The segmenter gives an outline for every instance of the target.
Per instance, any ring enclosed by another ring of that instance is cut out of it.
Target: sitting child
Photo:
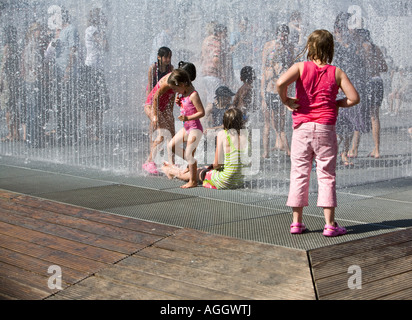
[[[214,163],[208,167],[204,167],[197,170],[198,181],[203,182],[203,186],[207,188],[218,189],[233,189],[243,187],[244,183],[242,169],[243,169],[242,156],[246,149],[248,141],[246,134],[241,134],[241,129],[243,129],[243,114],[238,108],[232,108],[225,111],[223,118],[223,130],[218,135]],[[177,178],[185,181],[189,181],[191,177],[190,173],[187,169],[182,170],[172,165],[165,163],[162,169],[169,179]]]

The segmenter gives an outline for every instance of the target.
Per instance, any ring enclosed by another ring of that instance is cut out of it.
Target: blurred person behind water
[[[17,28],[11,25],[9,25],[4,28],[4,33],[5,43],[3,49],[2,59],[0,69],[0,84],[1,104],[1,108],[5,110],[8,134],[0,140],[4,141],[15,141],[19,139],[19,131],[21,119],[18,101],[21,77],[20,79],[20,72],[17,35]]]
[[[86,101],[85,108],[86,116],[87,136],[89,141],[97,141],[101,139],[103,134],[102,127],[104,111],[109,108],[109,95],[104,72],[105,60],[105,54],[109,51],[109,47],[106,35],[107,21],[106,17],[100,8],[94,8],[89,13],[89,17],[88,26],[85,31],[85,42],[87,53],[85,63],[85,81],[84,86],[86,90]]]
[[[266,43],[262,53],[262,70],[263,68],[261,83],[262,109],[264,117],[264,124],[263,145],[264,149],[263,158],[269,158],[269,141],[271,127],[275,131],[276,139],[274,149],[284,150],[290,156],[290,149],[285,130],[285,121],[286,111],[285,107],[281,102],[276,90],[276,82],[280,75],[288,69],[293,62],[294,47],[289,41],[288,37],[290,31],[288,25],[282,24],[277,27],[276,32],[276,38]]]
[[[230,85],[232,79],[233,67],[232,69],[231,58],[229,52],[227,38],[227,26],[220,24],[216,24],[214,27],[213,34],[207,36],[202,43],[201,60],[202,70],[202,81],[204,92],[201,96],[204,101],[205,109],[210,110],[214,100],[216,89],[224,84]],[[201,123],[206,127],[210,127],[210,124],[206,122],[209,117],[208,112]]]
[[[252,64],[252,59],[253,55],[252,48],[253,48],[249,25],[249,21],[247,17],[241,17],[238,23],[238,27],[230,35],[229,43],[230,45],[230,50],[232,58],[234,77],[235,75],[234,83],[234,87],[239,88],[242,84],[242,82],[239,82],[239,75],[241,70],[244,66]]]
[[[36,22],[32,24],[26,34],[25,40],[25,44],[23,49],[21,62],[22,78],[24,82],[24,93],[22,107],[22,117],[26,118],[27,132],[24,128],[24,139],[30,147],[43,147],[45,142],[45,136],[44,127],[46,123],[47,117],[48,75],[45,57],[45,53],[48,42],[46,26]]]
[[[79,120],[80,122],[78,99],[78,75],[79,59],[78,55],[79,45],[79,34],[77,28],[72,24],[70,15],[68,10],[61,8],[62,26],[58,39],[54,42],[55,52],[57,95],[57,142],[59,146],[70,145],[78,142],[79,134]]]

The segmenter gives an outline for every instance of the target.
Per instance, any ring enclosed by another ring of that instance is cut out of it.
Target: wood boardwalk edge
[[[4,267],[0,273],[0,299],[34,300],[97,299],[212,299],[214,295],[220,299],[298,299],[312,300],[315,298],[306,255],[301,251],[217,235],[190,229],[166,226],[103,212],[7,191],[0,189],[0,266]],[[62,273],[62,289],[48,288],[48,281],[54,274],[47,273],[49,265],[60,265]],[[288,276],[286,269],[292,263],[299,276]],[[109,246],[109,242],[116,242],[116,246]],[[130,275],[133,281],[126,281]],[[161,290],[162,285],[168,290]]]

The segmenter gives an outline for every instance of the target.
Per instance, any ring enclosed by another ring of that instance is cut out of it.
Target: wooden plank
[[[139,288],[135,286],[129,285],[123,282],[116,281],[109,279],[91,277],[78,284],[58,293],[46,300],[181,300],[179,297],[167,294],[161,291],[149,290],[146,288]]]
[[[42,246],[76,255],[105,263],[113,263],[125,257],[125,255],[120,253],[88,245],[83,244],[79,242],[65,239],[25,228],[1,222],[0,223],[0,234],[2,234]]]
[[[46,222],[26,216],[22,216],[13,212],[11,212],[0,210],[0,220],[10,224],[18,225],[23,227],[29,229],[45,233],[50,235],[57,236],[70,240],[78,241],[86,244],[121,253],[128,254],[146,246],[151,243],[143,242],[140,246],[136,244],[121,240],[111,238],[109,235],[105,236],[99,235],[86,231],[75,229]]]
[[[104,268],[107,264],[90,259],[78,256],[65,252],[34,244],[18,239],[0,234],[0,246],[7,249],[44,260],[50,263],[48,265],[59,265],[63,270],[66,267],[87,273],[91,273]]]
[[[21,194],[14,193],[1,189],[0,190],[0,200],[2,200],[1,202],[5,201],[9,201],[14,198],[19,196]]]
[[[412,240],[407,242],[404,242],[394,245],[376,248],[374,250],[366,251],[362,253],[351,255],[350,254],[340,259],[336,259],[319,263],[314,262],[312,265],[314,272],[316,281],[340,273],[344,274],[348,272],[348,268],[353,265],[358,265],[363,268],[369,266],[389,262],[396,259],[402,258],[406,259],[412,255]]]
[[[310,256],[314,263],[318,264],[335,259],[339,259],[351,255],[360,254],[366,251],[372,250],[390,245],[395,245],[399,243],[407,242],[412,240],[412,228],[400,230],[383,234],[378,236],[374,236],[362,239],[355,240],[348,243],[344,243],[326,247],[310,250]]]
[[[412,288],[406,288],[408,289],[396,291],[391,293],[391,294],[378,298],[377,300],[412,300]]]
[[[129,218],[94,210],[52,201],[23,195],[22,195],[12,200],[16,205],[20,205],[38,208],[48,211],[74,216],[84,219],[120,227],[131,230],[155,235],[166,236],[173,234],[181,228]]]
[[[11,279],[0,277],[0,281],[1,295],[7,299],[30,300],[37,300],[45,298],[49,296],[50,292],[44,290],[40,290],[32,286]]]
[[[53,290],[48,287],[48,280],[51,275],[44,272],[44,275],[36,273],[5,263],[0,262],[0,278],[5,278],[21,284],[21,285],[33,287],[43,292],[47,292],[47,297],[51,294],[56,293],[60,290],[54,288]],[[63,289],[70,285],[62,279],[61,285]],[[19,298],[18,292],[16,293],[15,298]],[[0,292],[6,294],[2,288]],[[43,270],[46,271],[47,269]]]
[[[377,281],[369,283],[362,283],[362,289],[349,289],[332,294],[325,297],[324,299],[333,300],[375,300],[389,295],[394,292],[397,292],[405,290],[404,293],[405,293],[412,288],[412,271],[396,275]],[[404,296],[403,299],[411,299],[411,296]]]
[[[179,266],[161,262],[155,260],[142,258],[134,256],[122,261],[119,265],[123,267],[129,267],[132,273],[135,269],[136,270],[156,276],[160,276],[181,282],[206,287],[212,290],[219,291],[223,293],[240,295],[252,299],[282,299],[282,297],[274,293],[274,290],[267,290],[257,289],[248,285],[245,286],[239,279],[234,279],[233,277],[222,275],[218,275],[214,273],[201,270],[196,270],[192,268],[183,266]]]
[[[362,271],[362,284],[363,286],[370,283],[384,281],[384,279],[396,276],[410,271],[412,264],[412,256],[407,256],[409,257],[394,259],[383,263],[366,266],[360,264],[359,266]],[[318,290],[321,299],[322,298],[334,294],[338,292],[348,290],[348,280],[351,275],[346,272],[333,275],[316,281],[316,286]],[[377,297],[381,296],[384,290],[377,290]],[[412,288],[412,279],[410,279],[409,284]]]
[[[22,206],[12,211],[26,217],[30,217],[36,219],[49,222],[56,224],[97,234],[102,235],[110,234],[112,238],[135,243],[140,243],[145,238],[157,239],[162,238],[159,236],[141,233],[119,227],[108,225],[103,223],[93,222],[72,216],[44,210],[42,208],[28,207]]]
[[[412,229],[407,229],[386,234],[325,248],[316,249],[314,254],[309,250],[309,254],[312,265],[312,271],[319,299],[360,299],[364,300],[377,299],[393,296],[404,298],[410,298],[401,295],[409,293],[412,286]],[[362,273],[360,277],[362,289],[350,289],[348,283],[350,276],[348,270],[350,266],[359,266]],[[330,259],[333,248],[337,249],[337,256]]]
[[[161,239],[159,236],[128,231],[132,240],[123,239],[116,233],[117,229],[111,229],[110,226],[104,225],[102,229],[93,222],[81,221],[81,219],[70,218],[66,219],[64,217],[60,219],[58,214],[38,211],[39,209],[24,208],[28,212],[16,211],[11,211],[0,208],[0,220],[12,224],[19,225],[26,228],[64,237],[70,240],[77,240],[87,244],[97,246],[106,249],[129,254]]]
[[[250,280],[252,274],[236,273],[231,272],[232,264],[229,259],[220,263],[226,266],[227,272],[223,273],[208,267],[199,265],[184,264],[180,262],[180,258],[176,258],[174,262],[170,261],[164,262],[159,252],[157,260],[155,255],[151,258],[145,258],[138,253],[118,263],[122,266],[127,266],[150,274],[159,275],[192,284],[204,286],[210,289],[243,296],[252,299],[283,299],[292,298],[297,296],[301,299],[314,299],[314,294],[313,287],[305,288],[304,281],[294,281],[285,280],[286,277],[278,277],[273,272],[268,276],[264,273],[268,270],[257,270],[255,279]],[[258,266],[244,265],[244,272],[248,268],[252,269]],[[143,250],[155,250],[158,248],[148,248]],[[273,269],[277,269],[274,264]]]
[[[129,268],[116,265],[96,274],[96,278],[101,278],[110,281],[118,281],[140,289],[145,289],[149,291],[158,291],[164,294],[175,296],[187,300],[197,300],[201,299],[211,300],[245,300],[245,297],[238,295],[225,293],[207,288],[203,286],[191,284],[157,275],[156,276],[133,269],[133,273]]]
[[[1,248],[0,246],[0,260],[5,264],[11,265],[24,271],[27,271],[41,275],[46,275],[51,276],[47,272],[51,264],[47,261],[7,249]],[[79,271],[70,268],[66,266],[64,269],[63,281],[72,284],[84,279],[88,275],[84,272]]]
[[[302,287],[313,289],[309,267],[307,259],[299,264],[291,265],[281,259],[268,257],[264,255],[259,255],[218,248],[210,248],[206,246],[201,246],[169,238],[135,254],[149,258],[156,259],[156,257],[161,260],[170,263],[175,263],[185,265],[189,265],[194,268],[200,268],[213,272],[225,274],[230,274],[237,273],[242,274],[250,280],[256,280],[263,284],[268,282],[272,285],[276,278],[278,282],[285,282],[289,281],[294,284],[298,281],[302,281]]]

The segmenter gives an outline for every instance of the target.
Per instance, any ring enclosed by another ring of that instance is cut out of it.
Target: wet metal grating
[[[131,186],[123,185],[111,185],[99,187],[79,189],[53,193],[42,194],[42,197],[52,200],[61,202],[65,202],[76,205],[99,210],[106,210],[117,207],[140,205],[147,205],[152,203],[165,202],[180,199],[190,198],[190,196],[181,195]]]

